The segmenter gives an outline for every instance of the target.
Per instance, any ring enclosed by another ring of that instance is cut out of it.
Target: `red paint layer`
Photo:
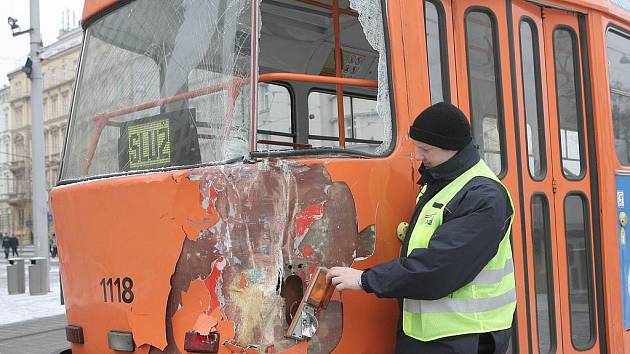
[[[322,218],[324,213],[324,208],[323,204],[319,204],[315,205],[312,205],[303,209],[297,214],[295,222],[296,222],[296,237],[302,237],[308,230],[312,223]]]
[[[216,308],[220,306],[219,298],[217,292],[217,283],[221,280],[222,276],[223,270],[226,264],[225,258],[223,256],[219,256],[212,264],[212,269],[209,275],[204,279],[204,283],[207,288],[209,292],[210,299],[208,308],[205,312],[208,314],[212,312]]]

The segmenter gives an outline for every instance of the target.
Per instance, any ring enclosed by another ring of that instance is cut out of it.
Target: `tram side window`
[[[374,99],[351,96],[344,96],[344,116],[346,145],[360,150],[371,151],[383,141],[383,123],[376,111],[376,103]],[[332,93],[313,91],[308,95],[309,129],[309,143],[314,147],[338,147],[339,136],[337,106],[337,95]]]
[[[382,22],[372,22],[373,27],[366,28],[365,18],[360,19],[359,14],[363,12],[372,19],[379,19],[381,14],[375,12],[375,7],[366,8],[358,2],[353,9],[346,2],[339,13],[339,37],[335,36],[335,15],[332,7],[321,1],[317,6],[301,1],[265,1],[261,3],[262,24],[260,38],[259,64],[261,82],[270,75],[287,84],[293,94],[293,121],[287,118],[283,119],[286,130],[269,138],[280,145],[280,140],[294,143],[283,146],[268,146],[270,149],[295,149],[329,147],[340,148],[337,96],[335,82],[325,82],[332,77],[341,77],[357,81],[342,85],[346,148],[368,153],[381,153],[385,141],[389,140],[391,121],[383,109],[387,110],[388,102],[383,102],[386,79],[384,61],[375,43],[380,38]],[[280,132],[274,128],[264,128],[259,117],[258,140],[265,140],[261,133]],[[281,118],[275,113],[271,113],[268,119],[275,120]],[[266,146],[259,143],[257,149],[264,150]],[[341,55],[337,58],[337,47]]]
[[[531,205],[532,225],[532,234],[534,254],[534,276],[535,282],[538,343],[538,347],[541,354],[545,354],[550,353],[555,346],[556,339],[555,326],[554,294],[552,274],[553,274],[551,252],[551,239],[548,201],[545,195],[537,194],[532,197]]]
[[[480,148],[483,158],[495,174],[499,175],[503,173],[505,164],[503,130],[502,120],[503,116],[500,99],[500,89],[498,64],[498,52],[496,46],[497,33],[495,19],[486,11],[471,11],[466,16],[466,43],[468,63],[471,121],[473,135]]]
[[[292,122],[292,102],[289,90],[283,86],[274,84],[260,83],[258,86],[258,114],[257,118],[258,130],[258,148],[268,150],[283,148],[282,143],[294,143],[295,138],[295,134]]]
[[[588,218],[589,213],[586,199],[580,194],[569,194],[564,201],[566,252],[567,257],[571,329],[572,341],[574,347],[579,350],[589,349],[594,343],[594,320],[593,292],[591,286],[593,277],[592,270],[592,261],[590,255],[590,222]]]
[[[540,65],[538,59],[540,54],[538,44],[538,33],[535,23],[529,20],[522,20],[520,27],[521,59],[524,103],[526,124],[527,150],[529,172],[533,178],[539,180],[544,178],[546,168],[543,112],[541,102],[539,98],[541,93],[540,82]]]
[[[581,98],[577,44],[575,34],[571,29],[559,28],[553,32],[556,91],[558,116],[559,120],[562,164],[563,175],[568,179],[579,179],[583,176],[585,164],[583,160],[584,150],[583,144]]]
[[[611,28],[607,33],[607,43],[609,80],[611,100],[615,147],[619,162],[623,165],[630,166],[630,35],[618,31]]]
[[[446,28],[444,16],[444,10],[438,1],[429,0],[425,0],[424,4],[427,56],[429,68],[429,81],[431,100],[432,104],[444,101],[450,101],[449,87],[448,82],[448,61],[446,55],[447,51],[446,44]]]

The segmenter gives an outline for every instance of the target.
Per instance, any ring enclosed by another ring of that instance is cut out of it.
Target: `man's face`
[[[418,141],[412,139],[415,146],[415,158],[419,161],[423,163],[427,168],[431,168],[439,165],[446,161],[456,154],[457,151],[447,150],[434,146]]]

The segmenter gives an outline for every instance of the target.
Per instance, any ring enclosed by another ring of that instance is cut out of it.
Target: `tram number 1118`
[[[133,281],[130,277],[125,277],[121,280],[120,278],[111,279],[113,278],[102,278],[100,282],[100,286],[102,287],[103,295],[103,300],[105,303],[109,302],[113,303],[116,302],[120,303],[123,302],[128,304],[132,303],[134,299],[133,286]]]

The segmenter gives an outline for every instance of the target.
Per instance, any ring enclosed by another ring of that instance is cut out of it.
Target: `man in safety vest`
[[[505,353],[508,348],[516,302],[516,296],[510,237],[513,214],[513,204],[507,190],[480,157],[470,133],[470,125],[463,112],[449,103],[438,103],[421,112],[410,128],[409,134],[415,145],[415,158],[423,163],[419,169],[421,190],[416,200],[416,207],[403,240],[400,258],[364,271],[343,267],[332,267],[327,276],[338,290],[362,290],[380,297],[401,299],[401,319],[397,335],[396,354],[437,353]]]

